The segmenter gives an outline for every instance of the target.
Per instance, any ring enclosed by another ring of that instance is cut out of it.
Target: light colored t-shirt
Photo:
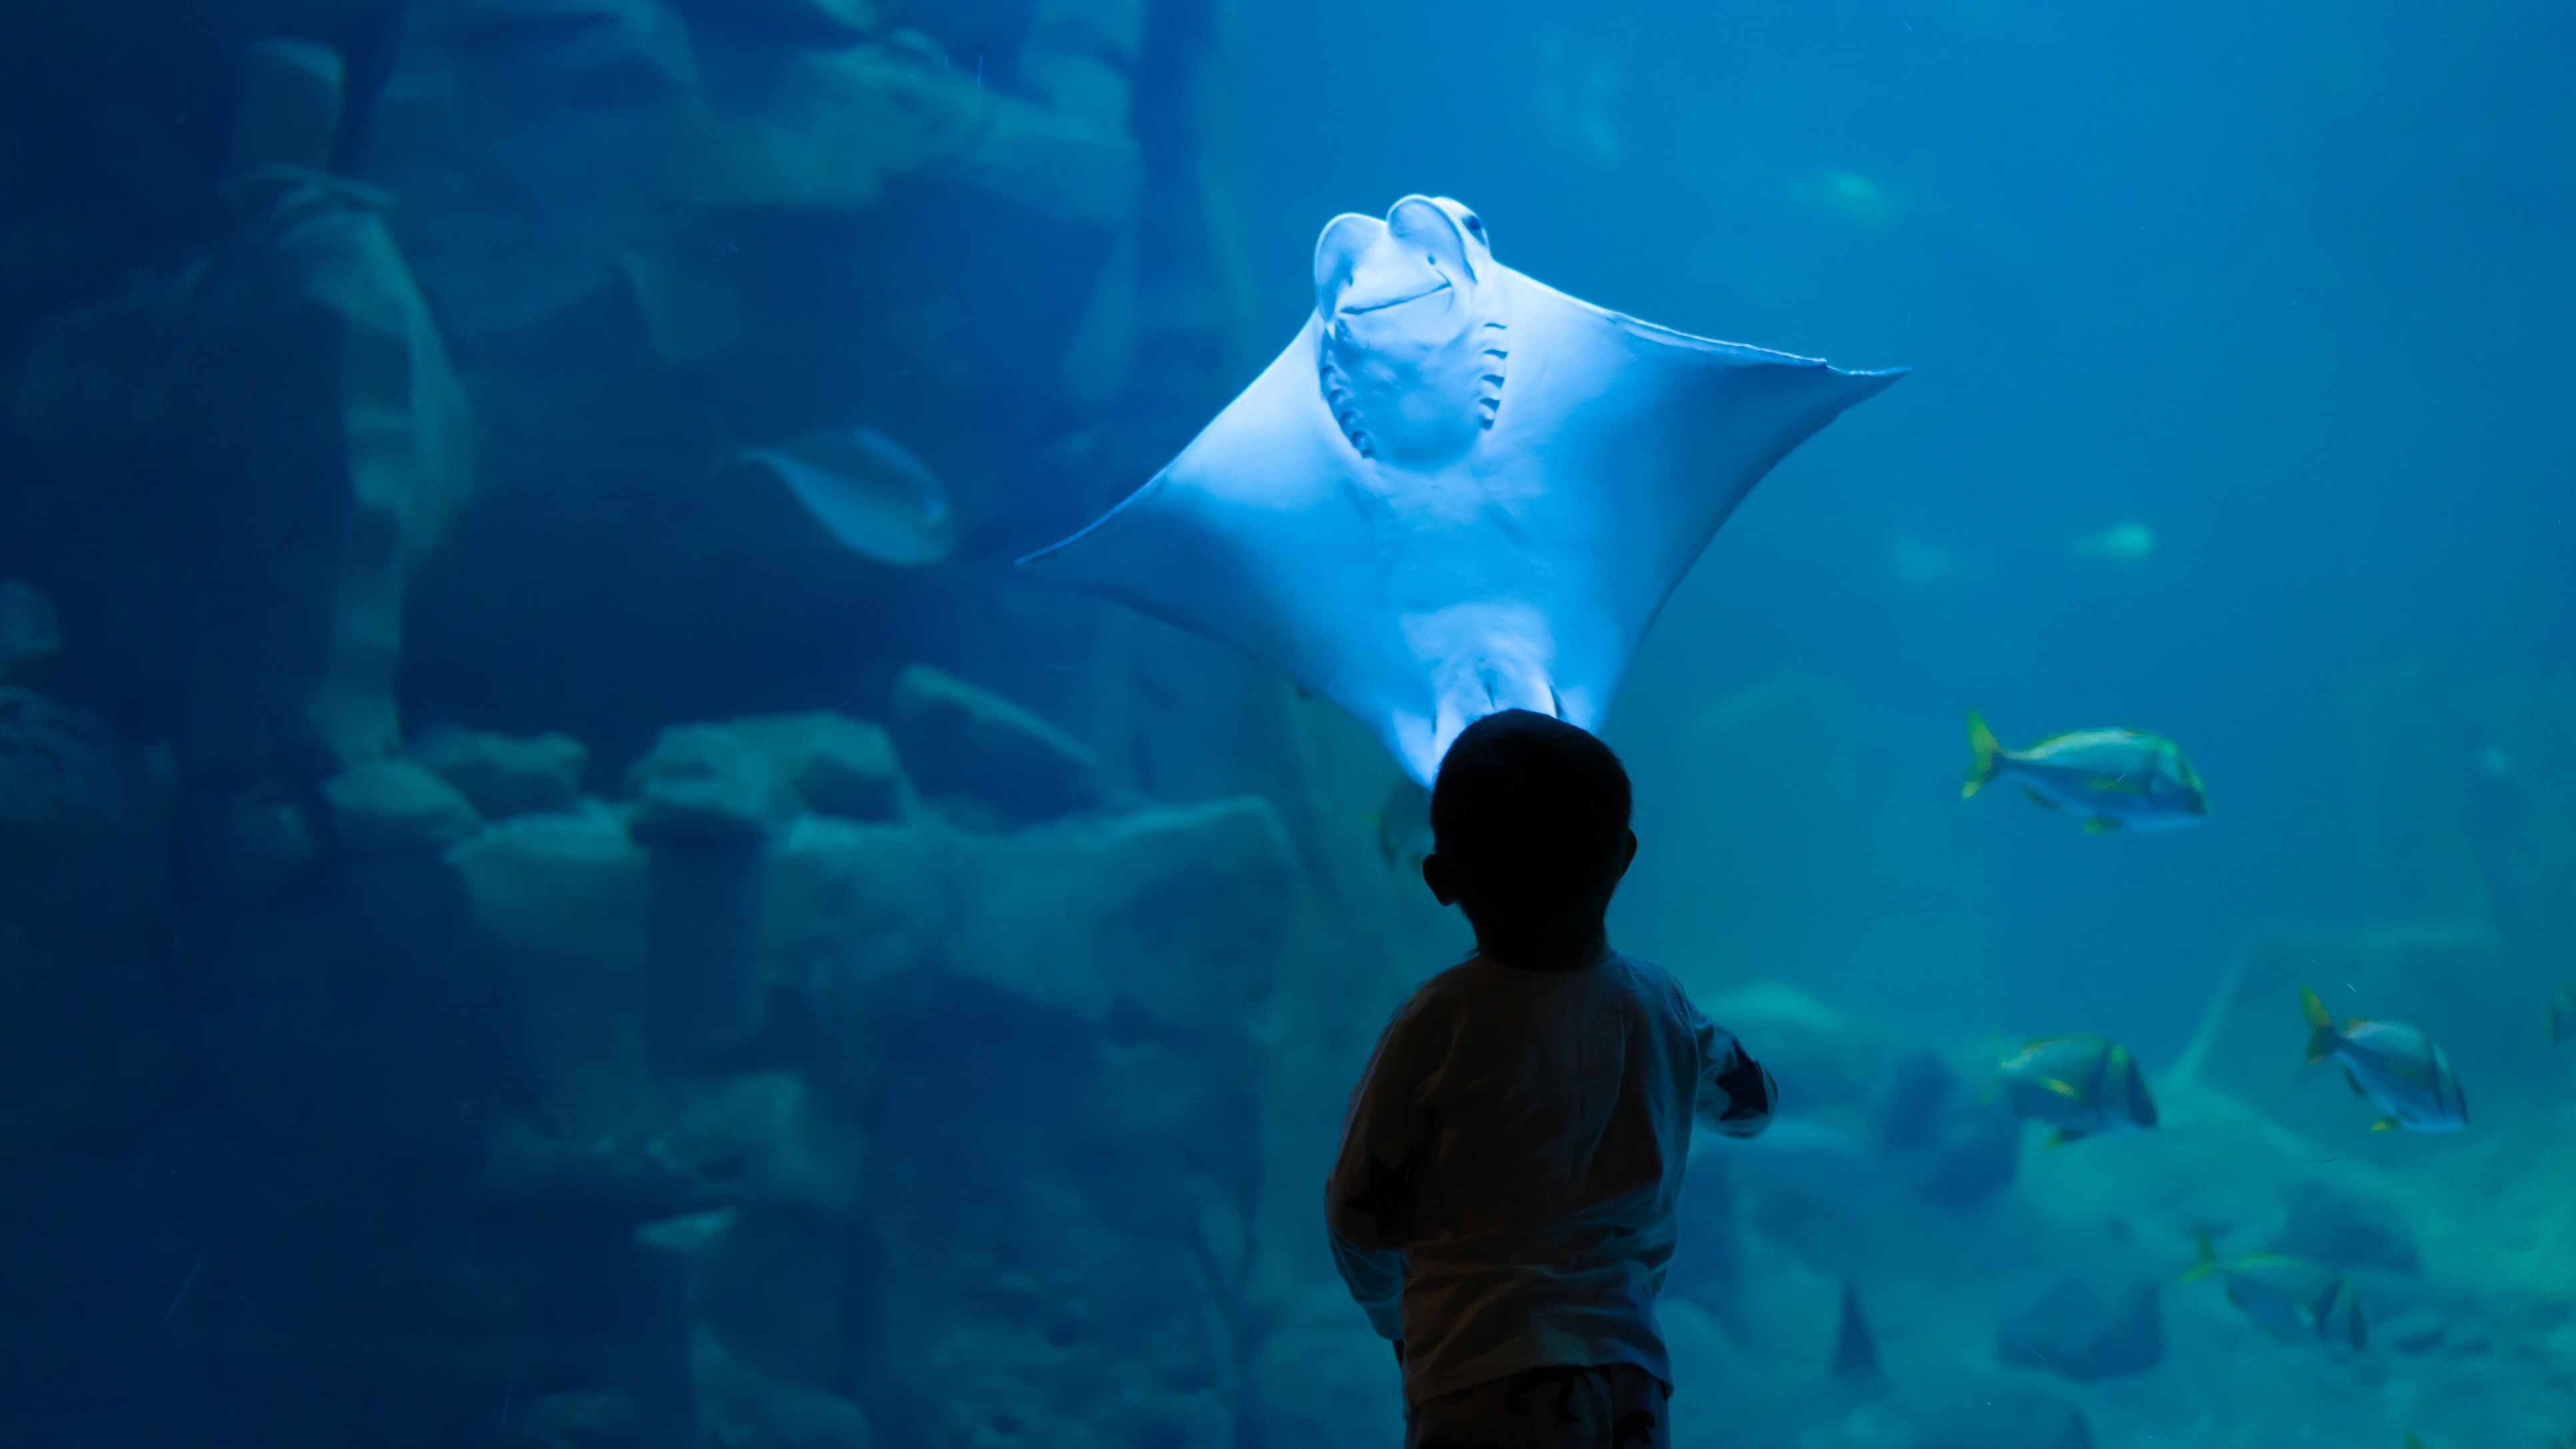
[[[1521,970],[1474,957],[1431,978],[1394,1014],[1354,1092],[1327,1194],[1327,1220],[1336,1264],[1379,1335],[1404,1342],[1406,1399],[1416,1403],[1531,1367],[1632,1363],[1672,1383],[1655,1309],[1676,1237],[1676,1207],[1694,1124],[1745,1137],[1767,1126],[1775,1093],[1769,1074],[1695,1007],[1663,968],[1613,952],[1591,967],[1565,971]]]

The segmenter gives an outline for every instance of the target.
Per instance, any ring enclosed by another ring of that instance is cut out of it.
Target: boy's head
[[[1490,954],[1539,956],[1582,950],[1596,941],[1604,912],[1636,849],[1630,826],[1631,786],[1622,764],[1605,743],[1575,726],[1528,710],[1510,710],[1482,717],[1461,733],[1442,761],[1432,794],[1433,853],[1423,861],[1424,880],[1443,904],[1459,904],[1476,930],[1480,948]]]

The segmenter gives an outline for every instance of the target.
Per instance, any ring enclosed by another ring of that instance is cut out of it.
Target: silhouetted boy
[[[1580,729],[1529,711],[1506,711],[1471,724],[1443,760],[1431,799],[1434,846],[1422,873],[1437,900],[1461,906],[1476,934],[1476,954],[1427,981],[1392,1017],[1354,1093],[1326,1199],[1332,1249],[1348,1286],[1404,1368],[1408,1449],[1664,1449],[1671,1373],[1654,1311],[1676,1237],[1675,1211],[1694,1121],[1738,1137],[1767,1126],[1775,1093],[1769,1074],[1695,1008],[1670,973],[1609,949],[1603,915],[1635,852],[1629,779],[1609,747]]]

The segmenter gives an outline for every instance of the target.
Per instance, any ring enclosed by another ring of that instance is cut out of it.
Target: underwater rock
[[[1339,1287],[1317,1289],[1295,1300],[1252,1353],[1246,1411],[1262,1443],[1274,1445],[1334,1445],[1354,1449],[1397,1449],[1402,1440],[1402,1374],[1390,1351]]]
[[[891,185],[899,180],[961,188],[1025,214],[1024,225],[1070,225],[1106,234],[1130,226],[1144,171],[1136,143],[1125,131],[1091,123],[984,83],[976,67],[897,36],[840,49],[790,53],[772,60],[757,98],[737,101],[695,134],[677,186],[684,201],[705,208],[867,212],[889,203]]]
[[[2045,1370],[2081,1382],[2141,1372],[2163,1361],[2164,1344],[2157,1288],[2152,1282],[2071,1274],[2061,1277],[2036,1301],[2005,1324],[1996,1337],[1996,1356],[2004,1364]]]
[[[363,175],[406,199],[397,219],[402,241],[461,344],[483,344],[569,311],[600,288],[616,250],[652,230],[669,182],[669,158],[704,96],[687,26],[662,0],[453,0],[410,7],[408,31],[369,124]],[[506,232],[489,224],[496,214],[518,218]]]
[[[926,666],[912,666],[896,679],[893,728],[904,760],[926,795],[968,799],[1013,824],[1027,824],[1097,807],[1105,800],[1099,759],[1088,747],[1041,719],[993,693]]]
[[[616,1391],[570,1390],[543,1394],[520,1422],[509,1424],[510,1442],[525,1449],[627,1449],[642,1442],[643,1414],[631,1396]]]
[[[1741,1358],[1717,1320],[1690,1302],[1667,1302],[1658,1304],[1657,1314],[1675,1384],[1671,1402],[1672,1449],[1729,1449],[1738,1444],[1760,1442],[1745,1433]]]
[[[26,1154],[66,1145],[120,1140],[146,1125],[176,1097],[184,1081],[176,1002],[155,968],[154,956],[141,945],[105,949],[93,940],[43,940],[12,924],[0,921],[0,1157],[23,1162]]]
[[[0,931],[149,933],[169,901],[168,845],[170,783],[165,765],[124,745],[96,715],[24,689],[0,686]]]
[[[870,1158],[908,1170],[873,1176],[870,1211],[888,1245],[877,1270],[876,1320],[906,1325],[869,1360],[863,1405],[885,1436],[935,1449],[960,1449],[1006,1435],[1081,1449],[1146,1442],[1201,1449],[1232,1444],[1242,1265],[1261,1172],[1264,1008],[1284,941],[1297,867],[1277,818],[1265,801],[1235,800],[1202,807],[1080,817],[1006,836],[976,836],[933,821],[908,830],[808,821],[781,847],[805,853],[803,900],[837,900],[843,921],[898,919],[936,945],[907,960],[808,950],[822,1094],[871,1123]],[[912,871],[875,873],[909,837]]]
[[[1271,990],[1271,971],[1285,930],[1297,871],[1284,828],[1266,800],[1243,798],[1184,808],[1160,808],[1044,827],[970,846],[954,896],[965,909],[949,929],[945,948],[958,972],[1107,1028],[1228,1035],[1248,1028]]]
[[[476,484],[471,417],[440,330],[382,214],[387,199],[322,171],[271,164],[233,179],[238,230],[211,270],[181,426],[204,433],[185,444],[217,480],[225,505],[199,512],[203,619],[195,630],[190,759],[259,775],[312,753],[344,765],[393,753],[400,741],[393,696],[408,585]],[[277,143],[329,147],[327,136]]]
[[[2421,1262],[2412,1228],[2391,1201],[2321,1180],[2302,1182],[2291,1198],[2286,1217],[2272,1247],[2276,1251],[2341,1268],[2376,1269],[2409,1274],[2421,1271]]]
[[[1020,76],[1033,89],[1048,99],[1054,111],[1099,128],[1122,132],[1128,127],[1130,99],[1129,80],[1142,46],[1148,7],[1144,0],[1032,0],[1027,31],[1016,63]]]
[[[432,771],[408,761],[385,759],[359,762],[322,782],[322,796],[330,811],[335,839],[342,851],[360,856],[441,850],[480,831],[483,822],[465,796]]]
[[[794,813],[795,803],[770,756],[734,729],[719,724],[689,724],[664,729],[649,753],[631,768],[628,782],[636,798],[628,830],[636,841],[649,845],[744,847],[758,844]]]
[[[911,813],[911,789],[894,752],[891,738],[881,726],[826,711],[735,720],[729,726],[767,757],[806,809],[818,814],[863,821],[897,821]]]
[[[1877,1122],[1880,1143],[1900,1172],[1925,1200],[1946,1206],[1966,1206],[1994,1196],[2013,1182],[2019,1169],[2021,1124],[2002,1103],[1985,1101],[1965,1090],[1940,1054],[1925,1047],[1906,1054],[1891,1068],[1878,1097]]]
[[[2072,1401],[2043,1389],[1999,1382],[1950,1388],[1940,1404],[1928,1411],[1905,1449],[2092,1449],[2094,1441],[2085,1413]]]
[[[210,888],[215,896],[238,907],[274,895],[306,877],[322,858],[322,847],[310,807],[268,782],[257,782],[238,791],[206,793],[189,805],[187,852],[194,878]]]
[[[59,613],[49,599],[31,585],[16,579],[0,579],[0,682],[15,676],[22,679],[55,656],[63,646]]]
[[[1898,1040],[1894,1032],[1851,1016],[1785,983],[1764,983],[1724,994],[1704,1003],[1708,1014],[1736,1033],[1781,1082],[1785,1110],[1810,1112],[1821,1108],[1868,1105],[1897,1054]]]
[[[691,1373],[699,1420],[699,1443],[729,1449],[872,1449],[876,1442],[865,1412],[845,1398],[811,1386],[777,1381],[742,1364],[715,1336],[702,1330],[692,1336]]]
[[[878,0],[676,0],[693,26],[740,26],[785,40],[825,44],[847,41],[876,31],[882,19]]]
[[[341,126],[347,70],[341,56],[327,45],[312,40],[281,38],[256,42],[248,49],[225,172],[236,177],[266,166],[288,166],[317,172],[328,168]]]
[[[521,737],[450,728],[429,731],[413,744],[410,756],[448,781],[489,821],[529,814],[568,811],[578,806],[588,750],[579,740],[557,733]]]
[[[1667,1271],[1666,1291],[1674,1297],[1696,1303],[1724,1322],[1735,1323],[1741,1279],[1743,1246],[1733,1174],[1723,1156],[1704,1151],[1688,1161],[1676,1210],[1678,1237]]]
[[[654,1098],[645,1049],[648,989],[645,979],[648,859],[613,812],[595,804],[578,812],[523,816],[499,822],[449,851],[446,861],[462,883],[470,920],[514,981],[520,1035],[543,1092],[543,1119],[553,1131],[574,1142],[615,1137],[630,1130]]]
[[[863,1141],[857,1129],[822,1112],[798,1077],[775,1073],[728,1079],[679,1112],[657,1138],[658,1150],[670,1163],[707,1185],[703,1198],[789,1212],[823,1225],[845,1227],[854,1224],[863,1200]]]

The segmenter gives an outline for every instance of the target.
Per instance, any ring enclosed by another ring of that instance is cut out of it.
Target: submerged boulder
[[[323,782],[322,795],[330,811],[335,839],[342,850],[355,856],[441,850],[480,831],[483,822],[465,797],[438,775],[410,761],[386,759],[358,762]]]
[[[896,756],[892,740],[884,727],[831,712],[812,712],[735,720],[730,727],[768,759],[804,808],[818,814],[865,821],[889,821],[903,819],[912,810],[911,787]]]
[[[413,744],[411,756],[456,787],[485,819],[498,820],[526,814],[566,811],[575,807],[581,798],[581,781],[587,762],[587,749],[579,740],[560,734],[512,736],[480,731],[442,729],[429,732]]]
[[[2153,1283],[2138,1279],[2067,1275],[2057,1280],[2039,1299],[2008,1321],[1996,1336],[1996,1355],[2001,1362],[2018,1367],[2036,1368],[2082,1382],[2142,1372],[2163,1361],[2164,1343],[2157,1289]]]
[[[2095,1441],[2085,1414],[2075,1402],[2050,1391],[2007,1382],[1953,1386],[1924,1415],[1905,1449],[2092,1449]]]
[[[801,855],[799,898],[833,914],[770,922],[808,973],[822,1100],[873,1123],[871,1158],[905,1167],[873,1180],[869,1214],[894,1250],[876,1268],[878,1316],[906,1327],[869,1360],[863,1404],[886,1435],[943,1449],[1011,1439],[1088,1449],[1144,1443],[1210,1449],[1237,1442],[1237,1318],[1260,1176],[1265,1007],[1284,942],[1296,864],[1267,803],[1239,799],[1193,809],[1090,815],[1008,835],[975,835],[934,820],[906,829],[809,820],[781,848]],[[842,951],[814,929],[822,921],[851,932]]]
[[[2392,1199],[2318,1178],[2300,1183],[2290,1199],[2285,1218],[2273,1245],[2276,1251],[2343,1268],[2376,1269],[2408,1274],[2420,1271],[2421,1263],[2413,1229]]]
[[[925,793],[970,801],[1010,824],[1028,824],[1097,807],[1106,800],[1100,761],[1090,749],[1061,730],[998,695],[926,666],[913,666],[898,676],[894,694],[894,726],[903,756]]]
[[[0,927],[41,932],[59,928],[123,933],[149,929],[167,903],[170,788],[167,766],[121,742],[97,716],[28,690],[0,686]]]
[[[651,750],[628,774],[636,800],[629,829],[636,840],[649,845],[740,847],[758,844],[794,813],[796,802],[771,757],[738,731],[720,724],[689,724],[665,729]]]
[[[1265,1445],[1341,1445],[1345,1449],[1394,1449],[1402,1442],[1402,1373],[1389,1349],[1341,1288],[1317,1289],[1295,1300],[1255,1351],[1251,1367],[1249,1412]]]

